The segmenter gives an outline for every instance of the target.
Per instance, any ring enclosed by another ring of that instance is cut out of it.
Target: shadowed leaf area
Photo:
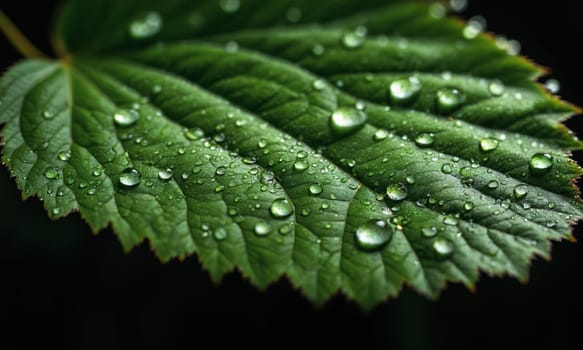
[[[547,93],[534,81],[543,71],[517,55],[503,42],[477,32],[475,28],[443,16],[443,7],[412,1],[205,1],[167,0],[163,2],[129,0],[121,1],[71,0],[64,7],[54,29],[58,50],[64,57],[58,61],[26,60],[10,69],[0,81],[0,115],[3,157],[25,198],[39,196],[51,218],[61,218],[77,210],[96,233],[110,224],[127,250],[146,239],[163,262],[196,254],[215,281],[236,268],[260,289],[286,275],[312,302],[323,303],[339,290],[368,309],[408,286],[429,297],[437,297],[447,282],[460,282],[472,289],[480,272],[526,279],[532,256],[549,257],[550,241],[571,238],[570,227],[582,214],[574,179],[582,172],[567,154],[582,145],[560,122],[577,110]]]

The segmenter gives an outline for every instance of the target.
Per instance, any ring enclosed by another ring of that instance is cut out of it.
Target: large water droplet
[[[499,184],[500,183],[496,180],[492,180],[488,182],[487,187],[490,189],[494,189],[498,188]]]
[[[441,170],[444,174],[451,174],[453,172],[453,168],[451,164],[447,163],[446,163],[442,165]]]
[[[228,235],[227,231],[223,228],[219,228],[213,231],[213,236],[217,241],[221,241],[226,239]]]
[[[262,221],[255,224],[254,229],[255,234],[259,236],[267,236],[270,232],[271,230],[271,226],[266,222]]]
[[[161,30],[163,23],[162,18],[159,13],[153,11],[148,13],[141,17],[133,21],[130,25],[129,30],[132,37],[138,39],[142,39],[151,37],[157,34]]]
[[[497,139],[489,138],[482,138],[480,141],[480,149],[484,152],[489,152],[494,150],[498,148],[499,142]]]
[[[312,85],[314,89],[319,91],[325,89],[326,87],[326,83],[324,80],[318,79],[314,81]]]
[[[459,223],[459,219],[455,216],[451,214],[445,216],[443,220],[444,224],[454,226],[458,224]]]
[[[540,175],[544,174],[550,170],[553,165],[553,158],[551,154],[545,153],[538,153],[533,155],[530,161],[529,165],[529,169],[532,175]]]
[[[293,164],[294,170],[298,171],[302,171],[306,170],[309,166],[309,164],[307,161],[303,160],[298,160]]]
[[[376,251],[380,249],[388,243],[389,243],[393,235],[393,230],[384,220],[371,220],[366,223],[358,227],[355,234],[357,246],[361,249],[367,251]]]
[[[58,169],[53,167],[48,167],[44,172],[44,176],[48,179],[52,180],[57,179],[60,177],[60,173]]]
[[[434,135],[433,133],[421,133],[417,135],[415,139],[415,143],[420,147],[429,147],[434,144],[435,140]]]
[[[447,239],[443,238],[437,238],[433,243],[433,248],[436,253],[440,256],[443,257],[447,257],[453,254],[455,247],[451,241]]]
[[[518,185],[514,188],[513,193],[515,198],[517,199],[521,199],[527,196],[528,194],[528,186],[524,185]]]
[[[349,49],[355,49],[359,47],[363,44],[366,36],[358,32],[347,32],[342,38],[342,42],[343,46]]]
[[[391,184],[387,186],[386,191],[387,196],[390,200],[397,201],[401,201],[405,199],[406,198],[408,194],[408,190],[404,183],[398,183],[396,184]]]
[[[167,168],[159,171],[158,174],[159,179],[163,181],[169,181],[172,177],[173,176],[173,172],[171,169]]]
[[[414,97],[421,89],[421,83],[417,77],[409,77],[411,78],[401,79],[394,81],[390,84],[390,93],[392,100],[396,103],[400,103],[408,101]]]
[[[336,136],[344,136],[355,132],[363,126],[367,120],[367,116],[364,112],[356,110],[357,109],[340,108],[333,113],[330,118],[330,123],[332,131]]]
[[[130,188],[137,186],[141,183],[141,175],[139,171],[133,168],[126,168],[121,174],[119,178],[119,182],[122,186]]]
[[[427,228],[422,228],[422,230],[421,232],[424,237],[429,238],[435,237],[437,235],[438,231],[436,227],[425,227]]]
[[[321,185],[317,184],[313,184],[309,186],[309,193],[312,195],[318,195],[322,193],[323,191],[323,189]]]
[[[385,140],[388,136],[389,135],[388,131],[387,131],[383,129],[379,129],[374,133],[373,138],[373,140],[378,142],[379,141]]]
[[[62,161],[68,161],[71,157],[71,152],[67,151],[63,151],[58,153],[57,158]]]
[[[226,13],[234,13],[238,11],[240,7],[240,0],[220,0],[220,6],[222,10]]]
[[[470,211],[474,209],[474,203],[469,201],[464,203],[464,210],[466,211]]]
[[[554,79],[549,79],[544,84],[546,89],[553,94],[555,94],[559,93],[560,89],[560,83],[558,80]]]
[[[127,127],[132,125],[136,123],[139,119],[139,114],[137,111],[133,110],[127,110],[123,109],[116,112],[113,117],[115,123],[119,126],[123,127]]]
[[[282,219],[288,217],[293,214],[294,210],[292,205],[291,205],[287,199],[286,199],[280,198],[282,199],[276,199],[272,204],[270,208],[270,212],[275,218]]]
[[[463,31],[463,34],[464,38],[469,39],[473,39],[476,37],[485,30],[486,26],[486,21],[484,17],[480,16],[473,16],[468,22],[466,26]]]
[[[465,101],[465,97],[461,91],[457,89],[453,88],[441,88],[436,93],[436,98],[437,102],[438,110],[443,113],[448,113],[452,111],[462,104]]]

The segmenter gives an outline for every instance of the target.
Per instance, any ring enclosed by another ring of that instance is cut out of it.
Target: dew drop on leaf
[[[389,87],[392,100],[396,103],[401,103],[406,102],[410,100],[417,95],[417,94],[421,89],[421,83],[417,77],[409,77],[411,78],[400,79],[392,82]]]
[[[139,185],[141,182],[141,173],[137,170],[133,168],[126,168],[121,174],[119,178],[119,183],[123,186],[129,188],[135,187]]]
[[[487,187],[490,189],[494,189],[498,188],[499,184],[500,183],[496,180],[492,180],[488,182]]]
[[[550,79],[546,81],[544,85],[547,90],[553,94],[555,94],[559,93],[560,89],[560,83],[558,80],[554,79]]]
[[[57,158],[62,161],[68,161],[71,157],[71,153],[68,151],[63,151],[58,153]]]
[[[447,239],[443,238],[439,238],[435,239],[432,245],[434,250],[439,256],[443,257],[447,257],[453,254],[455,248],[452,242]]]
[[[464,210],[468,212],[474,209],[474,203],[469,201],[464,203]]]
[[[330,124],[333,134],[337,136],[343,136],[354,133],[358,130],[364,125],[367,120],[367,116],[364,112],[353,109],[344,108],[340,108],[333,113],[330,118]]]
[[[113,117],[115,124],[122,127],[126,127],[134,125],[139,119],[139,114],[137,111],[133,110],[127,110],[123,109],[116,112]]]
[[[390,242],[393,236],[393,230],[384,220],[371,220],[358,227],[355,234],[357,247],[365,251],[377,251]]]
[[[323,191],[323,189],[321,185],[317,184],[313,184],[309,186],[309,193],[312,195],[318,195],[322,193]]]
[[[168,169],[159,170],[158,175],[159,179],[163,181],[169,181],[172,177],[173,175],[173,171],[171,169],[167,168]]]
[[[324,81],[320,79],[316,79],[312,84],[312,85],[314,89],[319,91],[325,89],[326,85],[325,81]]]
[[[521,199],[527,196],[528,194],[528,187],[525,185],[518,185],[514,188],[513,193],[515,198],[517,199]]]
[[[397,184],[391,184],[387,186],[386,191],[387,197],[391,200],[396,201],[400,201],[404,200],[407,196],[408,194],[408,190],[406,186],[404,184],[400,183],[395,183]]]
[[[494,82],[490,82],[488,86],[488,91],[494,96],[499,96],[503,95],[505,91],[505,87],[503,83],[500,81],[492,81]]]
[[[387,131],[383,129],[380,129],[376,131],[373,136],[373,140],[378,142],[379,141],[385,140],[388,136],[388,132]]]
[[[271,230],[271,226],[266,222],[262,221],[255,224],[254,229],[255,234],[259,236],[267,236],[270,232]]]
[[[278,219],[281,219],[286,218],[293,214],[294,210],[293,207],[287,199],[286,199],[280,198],[282,199],[275,199],[270,208],[270,212],[272,216]]]
[[[204,138],[204,132],[202,129],[198,128],[194,128],[190,129],[186,129],[184,132],[185,137],[189,140],[193,141],[201,139],[203,136]]]
[[[461,91],[457,89],[453,88],[442,88],[437,91],[436,94],[437,105],[440,112],[445,113],[451,112],[458,107],[465,101],[465,97]]]
[[[441,170],[444,174],[448,174],[452,173],[453,169],[452,165],[448,163],[446,163],[442,165]]]
[[[44,172],[44,176],[48,179],[52,180],[57,179],[59,178],[60,174],[58,169],[53,167],[48,167]]]
[[[226,13],[234,13],[238,11],[240,7],[240,0],[220,0],[219,4],[220,4],[221,9]]]
[[[537,153],[533,155],[529,163],[529,169],[532,175],[541,175],[546,173],[550,170],[553,165],[553,158],[551,154],[545,153]]]
[[[500,142],[496,139],[490,138],[482,138],[479,143],[481,151],[486,152],[494,151],[498,147],[499,143]]]
[[[425,227],[427,228],[422,228],[421,232],[424,237],[429,238],[435,237],[437,235],[438,231],[436,227]]]
[[[447,215],[446,215],[443,220],[444,224],[454,226],[458,224],[459,223],[459,219],[455,216],[451,214]]]
[[[223,228],[222,227],[213,231],[213,236],[217,241],[221,241],[226,239],[228,235],[227,231]]]
[[[306,170],[309,166],[309,164],[307,161],[303,160],[298,160],[294,162],[293,166],[295,171],[302,171]]]
[[[434,144],[435,141],[434,134],[430,133],[419,133],[415,138],[415,143],[420,147],[429,147]]]
[[[365,36],[360,34],[356,32],[349,32],[344,34],[342,38],[342,42],[343,46],[349,49],[355,49],[361,46],[365,40]]]
[[[138,39],[142,39],[151,37],[157,34],[161,30],[163,23],[162,18],[159,13],[152,11],[138,18],[131,23],[129,29],[130,34],[133,38]]]

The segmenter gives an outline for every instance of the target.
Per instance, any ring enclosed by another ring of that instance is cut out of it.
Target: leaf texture
[[[262,289],[285,274],[312,302],[323,303],[339,290],[368,308],[397,293],[406,284],[429,297],[436,297],[449,280],[473,287],[481,270],[492,275],[508,274],[525,280],[533,255],[549,257],[550,241],[571,238],[569,225],[582,216],[574,180],[582,171],[567,155],[582,144],[559,123],[577,110],[542,90],[534,81],[543,71],[521,57],[510,55],[486,35],[465,38],[463,23],[430,15],[435,6],[413,1],[205,1],[70,1],[63,9],[54,34],[65,56],[58,62],[27,60],[13,67],[0,81],[3,162],[9,167],[25,197],[39,196],[51,217],[59,218],[77,210],[96,233],[110,224],[127,250],[147,239],[162,262],[196,253],[215,281],[236,267],[255,285]]]

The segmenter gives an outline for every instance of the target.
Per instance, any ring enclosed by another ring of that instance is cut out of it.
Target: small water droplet
[[[436,93],[436,98],[437,102],[438,110],[443,113],[448,113],[452,111],[461,105],[465,101],[465,97],[463,93],[459,90],[454,88],[441,88]]]
[[[537,176],[542,175],[548,172],[552,168],[553,164],[553,158],[551,154],[545,153],[536,153],[531,159],[529,165],[529,169],[532,174]]]
[[[198,140],[204,137],[204,132],[202,129],[198,128],[193,128],[191,129],[186,129],[184,132],[185,137],[189,140],[192,141]]]
[[[255,234],[259,236],[267,236],[270,232],[271,230],[271,226],[266,222],[262,221],[255,224],[254,229]]]
[[[326,83],[324,80],[318,79],[314,81],[312,85],[314,89],[319,91],[325,89],[326,87]]]
[[[275,218],[282,219],[288,217],[292,215],[294,211],[293,207],[287,199],[280,198],[282,199],[276,199],[272,204],[270,208],[270,212]]]
[[[131,36],[136,39],[142,39],[151,37],[159,33],[162,27],[163,23],[162,18],[159,13],[152,11],[138,18],[131,23],[129,29]]]
[[[420,147],[429,147],[433,145],[435,141],[434,134],[432,133],[421,133],[417,135],[415,139],[415,143]]]
[[[309,186],[309,193],[312,195],[318,195],[322,193],[323,191],[323,189],[321,185],[317,184],[313,184]]]
[[[447,239],[443,238],[438,238],[436,239],[435,239],[432,245],[434,250],[439,256],[443,257],[447,257],[452,255],[454,251],[455,247],[451,241]]]
[[[446,163],[442,165],[441,170],[444,174],[449,174],[453,172],[453,168],[451,164],[447,163]]]
[[[550,79],[546,81],[544,85],[547,90],[553,94],[555,94],[559,93],[560,89],[560,83],[558,80],[554,79]]]
[[[500,142],[496,139],[490,138],[482,138],[480,141],[480,149],[484,152],[488,152],[496,150]]]
[[[402,183],[398,183],[396,184],[391,184],[387,186],[386,191],[387,197],[391,200],[396,201],[400,201],[404,200],[407,196],[408,195],[408,191],[407,187],[403,184]]]
[[[379,129],[374,133],[373,138],[373,140],[379,142],[377,141],[381,141],[387,138],[389,134],[388,131],[387,131],[383,129]]]
[[[68,161],[71,157],[71,152],[67,151],[63,151],[58,153],[57,158],[62,161]]]
[[[436,227],[425,227],[427,228],[422,228],[421,232],[424,237],[429,238],[435,237],[437,235],[438,231]]]
[[[345,48],[350,49],[355,49],[359,47],[363,44],[365,39],[365,35],[361,35],[360,33],[354,32],[348,32],[343,35],[342,39],[342,43]]]
[[[464,210],[466,211],[470,211],[474,209],[474,203],[469,201],[464,203]]]
[[[325,53],[325,49],[323,45],[319,44],[315,44],[312,49],[312,53],[316,56],[320,56],[324,54]]]
[[[224,240],[226,239],[228,235],[227,231],[223,228],[222,227],[213,231],[213,236],[215,240],[220,241]]]
[[[514,197],[517,199],[521,199],[527,196],[528,194],[528,186],[524,185],[521,184],[516,186],[513,191]]]
[[[47,119],[51,119],[55,117],[55,113],[53,113],[53,112],[49,110],[45,110],[42,114],[43,118]]]
[[[407,176],[406,179],[405,178],[407,184],[412,185],[416,183],[416,181],[415,177],[411,176]]]
[[[389,89],[392,100],[396,103],[401,103],[406,102],[410,100],[417,95],[417,94],[421,89],[421,83],[417,77],[409,77],[411,78],[400,79],[392,82]]]
[[[384,220],[371,220],[361,225],[357,229],[355,234],[357,247],[365,251],[377,251],[390,242],[393,236],[393,230]]]
[[[330,120],[330,125],[333,133],[337,136],[345,136],[353,133],[360,129],[365,124],[367,120],[367,116],[364,112],[353,109],[343,108],[339,108],[331,115]]]
[[[444,224],[454,226],[458,224],[459,223],[459,219],[454,215],[450,214],[448,215],[446,215],[443,220]]]
[[[458,13],[464,11],[467,7],[467,0],[450,0],[449,3],[451,10]]]
[[[131,126],[135,124],[139,119],[139,117],[140,117],[138,112],[134,110],[128,110],[122,109],[115,113],[113,117],[114,121],[118,126],[125,127]]]
[[[172,177],[173,175],[173,171],[169,168],[165,168],[167,169],[159,170],[158,175],[159,179],[163,181],[169,181]]]
[[[217,166],[215,173],[217,176],[221,176],[226,174],[227,170],[227,167],[223,166],[219,166],[218,168]]]
[[[494,189],[498,188],[499,184],[500,183],[496,180],[492,180],[488,182],[487,187],[490,189]]]
[[[493,81],[488,85],[488,89],[490,93],[494,96],[499,96],[503,95],[505,91],[505,87],[503,83],[500,81]]]
[[[61,212],[61,208],[57,207],[55,207],[52,211],[53,215],[59,215]]]
[[[44,172],[44,176],[48,179],[52,180],[57,179],[60,177],[60,173],[58,169],[54,167],[48,167]]]
[[[482,16],[473,16],[468,22],[463,31],[463,34],[464,38],[469,39],[473,39],[475,38],[486,29],[486,21],[484,17]]]
[[[126,168],[121,174],[119,178],[119,182],[122,186],[130,188],[137,186],[141,183],[141,173],[137,170],[133,168]]]
[[[306,170],[309,166],[309,164],[307,161],[303,160],[298,160],[293,164],[294,170],[298,171],[302,171]]]

